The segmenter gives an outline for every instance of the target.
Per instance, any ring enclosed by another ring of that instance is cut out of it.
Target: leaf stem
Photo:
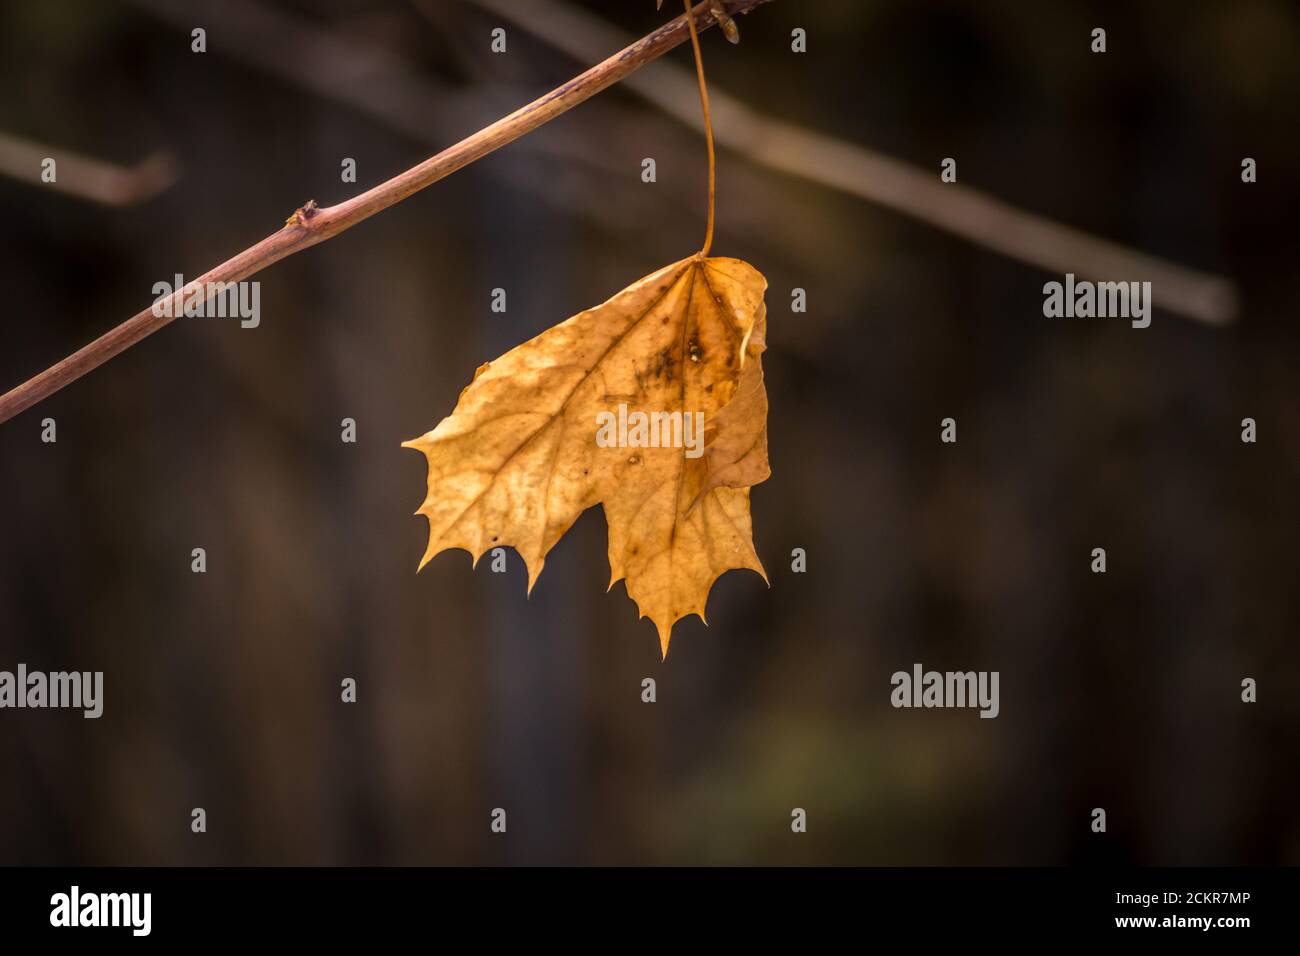
[[[700,258],[707,257],[713,241],[715,218],[716,184],[716,164],[712,122],[710,112],[707,87],[704,72],[701,49],[690,0],[683,0],[686,11],[695,63],[705,130],[708,159],[708,204],[706,234],[703,246],[699,253]]]

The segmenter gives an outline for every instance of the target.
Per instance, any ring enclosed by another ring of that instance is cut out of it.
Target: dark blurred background
[[[1241,318],[1219,329],[1160,310],[1144,332],[1116,319],[1044,319],[1041,286],[1054,276],[887,210],[720,151],[717,254],[746,258],[768,275],[771,479],[753,491],[755,541],[772,581],[734,571],[713,588],[709,619],[678,623],[667,663],[620,585],[608,594],[604,519],[588,512],[551,554],[531,600],[517,556],[502,575],[451,551],[414,573],[426,541],[423,458],[398,446],[446,416],[477,365],[699,246],[705,212],[702,138],[619,87],[344,235],[264,271],[258,329],[215,318],[180,321],[0,429],[0,668],[104,670],[106,714],[96,722],[69,711],[0,711],[0,863],[397,863],[1272,864],[1300,862],[1297,539],[1300,436],[1297,234],[1300,206],[1300,7],[1288,0],[1116,3],[774,2],[741,19],[741,45],[702,36],[710,81],[771,115],[939,172],[941,157],[957,157],[960,180],[1025,209],[1238,283]],[[197,274],[271,232],[306,199],[333,204],[416,163],[588,66],[475,5],[454,0],[215,3],[14,0],[0,7],[0,131],[130,167],[160,150],[175,155],[179,179],[151,200],[116,208],[0,179],[0,389],[13,386],[148,304],[154,282]],[[889,676],[918,662],[937,670],[999,670],[1002,714],[891,708]],[[642,1],[580,5],[637,36],[681,11]],[[1091,548],[1107,548],[1109,573],[1089,573]],[[489,833],[492,808],[508,809],[508,835]],[[1108,29],[1108,53],[1088,52],[1092,27]],[[492,27],[507,27],[508,54],[489,52]],[[940,444],[939,421],[957,419],[959,443]],[[206,28],[208,53],[191,53],[190,26]],[[342,678],[358,679],[359,702],[339,702]],[[808,810],[808,833],[790,833],[791,808]],[[358,184],[339,182],[342,158],[357,159]],[[1259,681],[1259,703],[1240,702],[1242,678]],[[1089,831],[1091,808],[1108,810],[1108,833]],[[508,289],[508,313],[489,311],[492,288]],[[791,314],[791,288],[807,289],[808,313]],[[1259,182],[1240,182],[1242,157],[1258,160]],[[790,52],[792,28],[808,30],[808,54]],[[190,833],[192,807],[208,811],[208,833]],[[340,442],[341,418],[357,419],[358,443]],[[208,573],[190,573],[193,547],[207,549]],[[57,419],[57,444],[39,441],[43,417]],[[1258,420],[1258,444],[1240,442],[1245,416]],[[658,703],[641,703],[642,678],[657,679]],[[645,156],[657,158],[658,183],[640,181]],[[794,547],[807,549],[808,572],[791,573]]]

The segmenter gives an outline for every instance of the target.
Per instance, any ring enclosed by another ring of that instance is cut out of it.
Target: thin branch
[[[1020,209],[982,191],[954,183],[941,183],[936,171],[923,170],[870,149],[766,116],[711,84],[712,117],[717,141],[757,164],[897,210],[988,248],[1059,275],[1068,272],[1096,280],[1150,280],[1156,306],[1216,326],[1233,321],[1240,306],[1234,282],[1223,276],[1204,273],[1101,238]],[[623,32],[578,7],[549,0],[470,0],[477,5],[521,27],[575,58],[588,59],[593,51],[626,42]],[[697,130],[703,128],[698,109],[692,105],[697,80],[683,67],[666,61],[626,81],[626,87],[668,115]]]
[[[554,90],[407,171],[341,204],[321,209],[312,200],[293,213],[281,229],[155,303],[49,369],[0,396],[0,422],[7,421],[184,314],[185,304],[206,301],[214,284],[238,282],[295,253],[329,239],[548,122],[689,39],[688,19],[683,14]],[[707,0],[693,10],[695,24],[703,31],[716,23]],[[771,0],[736,0],[730,13],[745,12]]]
[[[169,187],[176,180],[176,163],[169,152],[155,152],[133,167],[124,167],[62,148],[35,142],[0,131],[0,173],[21,181],[39,185],[107,206],[122,207],[145,201]],[[47,157],[56,161],[56,177],[51,183],[42,179],[42,163]]]

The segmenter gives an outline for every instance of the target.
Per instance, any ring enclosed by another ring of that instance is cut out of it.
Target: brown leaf
[[[655,622],[665,657],[673,623],[695,612],[702,618],[711,584],[728,569],[749,568],[766,577],[753,545],[748,489],[768,477],[765,394],[760,357],[765,345],[764,277],[750,265],[737,259],[694,257],[672,264],[636,282],[596,308],[584,311],[479,368],[451,415],[430,432],[403,445],[423,451],[428,463],[428,495],[418,512],[429,520],[430,538],[421,567],[442,550],[461,547],[477,559],[490,548],[513,545],[527,565],[531,592],[549,551],[587,507],[602,504],[609,530],[610,587],[623,578],[642,615]],[[625,443],[605,448],[612,437]]]

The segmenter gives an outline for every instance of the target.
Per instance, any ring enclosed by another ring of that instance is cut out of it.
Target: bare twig
[[[62,148],[34,142],[0,131],[0,173],[22,181],[36,184],[108,206],[120,207],[142,202],[163,191],[176,180],[176,166],[173,158],[168,152],[155,152],[133,167],[123,167]],[[56,176],[53,182],[45,182],[41,177],[42,163],[47,157],[56,160]]]
[[[293,213],[281,229],[194,280],[165,299],[144,310],[49,369],[0,397],[0,422],[8,420],[171,322],[173,317],[184,313],[185,304],[206,301],[215,285],[238,282],[288,256],[325,241],[535,129],[624,78],[690,38],[687,18],[683,14],[540,98],[399,175],[343,203],[323,209],[310,201]],[[693,18],[699,30],[707,29],[716,23],[707,0],[694,7]],[[730,13],[745,12],[771,0],[735,0]]]
[[[1058,274],[1069,272],[1096,280],[1150,280],[1155,304],[1191,319],[1217,325],[1233,321],[1238,309],[1238,295],[1231,279],[1205,273],[1100,238],[1015,207],[984,192],[960,184],[940,182],[937,171],[924,170],[861,146],[768,117],[711,84],[710,93],[716,140],[755,163],[892,208],[1018,260]],[[627,40],[620,30],[573,5],[547,0],[472,0],[475,4],[523,28],[574,57],[581,59]],[[694,128],[702,130],[702,120],[694,104],[696,80],[685,67],[665,61],[627,81],[625,86],[665,113]]]

